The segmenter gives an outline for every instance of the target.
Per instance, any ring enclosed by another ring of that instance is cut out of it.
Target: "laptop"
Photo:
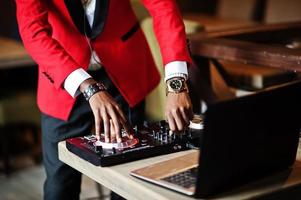
[[[184,194],[191,195],[198,197],[205,197],[219,193],[264,177],[283,170],[288,170],[294,163],[298,146],[300,129],[301,101],[301,82],[294,82],[283,86],[239,98],[217,103],[209,106],[205,114],[204,127],[200,150],[184,156],[172,159],[132,171],[131,175],[139,178]]]

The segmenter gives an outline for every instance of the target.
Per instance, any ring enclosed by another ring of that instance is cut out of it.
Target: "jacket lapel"
[[[73,21],[73,22],[77,28],[82,34],[85,34],[89,37],[91,37],[92,30],[91,29],[88,21],[86,17],[84,9],[82,5],[81,0],[64,0],[66,6],[71,17]],[[96,0],[96,2],[100,1],[101,0]]]
[[[95,39],[100,33],[102,33],[108,15],[109,5],[109,0],[96,0],[95,10],[94,15],[94,19],[93,23],[92,32],[90,37],[91,39]]]

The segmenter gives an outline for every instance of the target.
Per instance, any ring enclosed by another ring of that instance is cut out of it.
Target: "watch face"
[[[174,90],[180,90],[182,87],[182,81],[180,80],[172,80],[170,83],[170,87]]]

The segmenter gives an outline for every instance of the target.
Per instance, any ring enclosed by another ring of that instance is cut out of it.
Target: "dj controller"
[[[97,140],[95,136],[93,135],[68,139],[66,142],[67,149],[83,159],[97,166],[109,166],[149,157],[171,153],[190,149],[199,148],[201,140],[202,132],[201,124],[192,123],[188,128],[181,132],[173,133],[169,128],[168,124],[164,121],[153,123],[149,123],[145,122],[141,127],[134,127],[131,134],[131,138],[123,129],[122,134],[122,141],[118,143],[108,143],[104,142],[104,136],[101,136],[100,140]]]

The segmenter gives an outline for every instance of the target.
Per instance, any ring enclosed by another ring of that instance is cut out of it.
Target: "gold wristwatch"
[[[188,92],[188,87],[185,79],[181,77],[174,77],[176,78],[172,78],[168,80],[167,79],[166,86],[166,94],[170,92],[175,93],[179,93],[184,91]]]

